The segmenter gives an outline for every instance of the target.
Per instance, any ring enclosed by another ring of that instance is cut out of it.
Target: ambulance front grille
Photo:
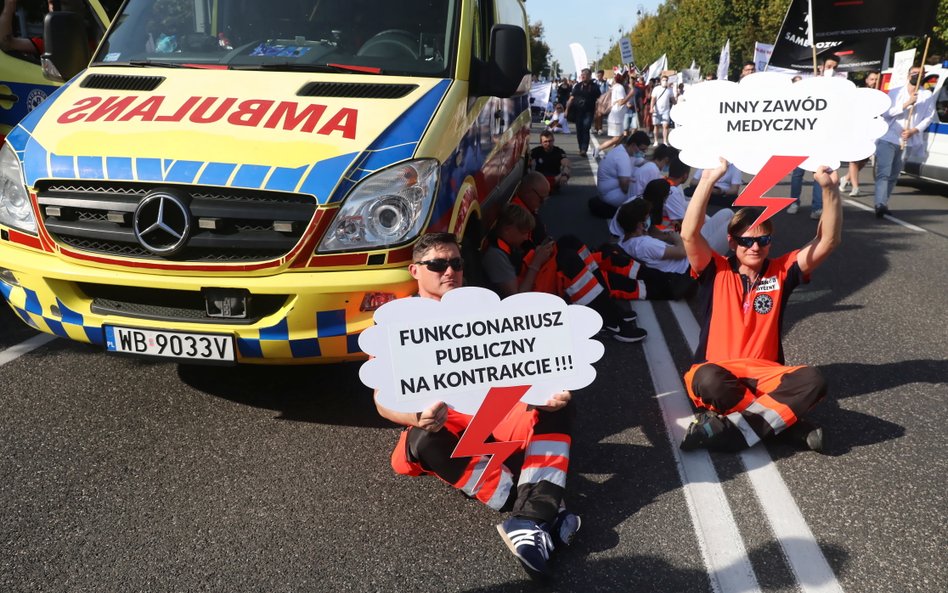
[[[188,322],[242,324],[252,324],[276,312],[285,305],[289,296],[262,294],[249,296],[246,302],[247,314],[244,318],[221,318],[208,315],[205,297],[201,292],[88,283],[79,283],[78,288],[92,301],[91,310],[95,314],[174,322]]]
[[[298,244],[319,206],[312,197],[295,194],[208,187],[160,186],[153,184],[54,180],[37,185],[37,199],[42,215],[43,224],[55,241],[74,250],[116,257],[210,263],[236,263],[270,261],[285,256]],[[134,227],[135,213],[141,201],[158,187],[172,191],[181,199],[191,216],[191,231],[184,243],[173,255],[159,255],[148,249],[146,243],[154,245],[155,241],[140,241]]]

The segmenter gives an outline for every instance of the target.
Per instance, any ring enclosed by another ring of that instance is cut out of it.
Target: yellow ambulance
[[[67,13],[47,16],[47,69],[71,80],[11,130],[0,153],[0,293],[22,321],[44,332],[122,353],[210,363],[322,363],[363,358],[356,339],[379,306],[416,290],[407,272],[414,242],[425,231],[452,231],[462,237],[465,255],[473,258],[485,228],[513,192],[522,175],[529,136],[529,49],[526,16],[522,0],[239,0],[127,0],[86,69],[72,59],[88,41]]]

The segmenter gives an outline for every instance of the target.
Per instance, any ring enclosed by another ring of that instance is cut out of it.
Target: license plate
[[[119,327],[115,326],[105,326],[106,346],[108,351],[115,352],[182,359],[235,362],[234,342],[233,337],[228,335],[178,332]]]

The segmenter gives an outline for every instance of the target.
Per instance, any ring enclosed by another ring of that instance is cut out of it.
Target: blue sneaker
[[[551,528],[553,540],[556,546],[570,546],[581,526],[581,518],[577,515],[569,512],[565,509],[561,509],[553,523]]]
[[[541,580],[547,580],[550,575],[549,558],[554,546],[550,534],[538,524],[529,519],[512,517],[497,525],[497,529],[506,545],[517,558],[531,577]]]

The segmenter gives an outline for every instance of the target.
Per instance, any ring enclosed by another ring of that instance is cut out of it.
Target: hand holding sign
[[[742,171],[759,175],[747,187],[735,204],[765,206],[766,210],[756,224],[774,214],[793,201],[785,198],[760,198],[763,194],[797,166],[814,172],[821,164],[836,169],[840,162],[857,161],[873,155],[876,139],[885,133],[887,125],[878,115],[889,108],[889,98],[875,90],[856,88],[851,81],[842,78],[811,77],[794,84],[785,74],[762,72],[746,76],[739,83],[712,81],[702,83],[689,90],[688,100],[673,107],[671,115],[676,125],[670,136],[670,143],[681,150],[680,158],[684,163],[703,169],[716,167],[722,156]]]

